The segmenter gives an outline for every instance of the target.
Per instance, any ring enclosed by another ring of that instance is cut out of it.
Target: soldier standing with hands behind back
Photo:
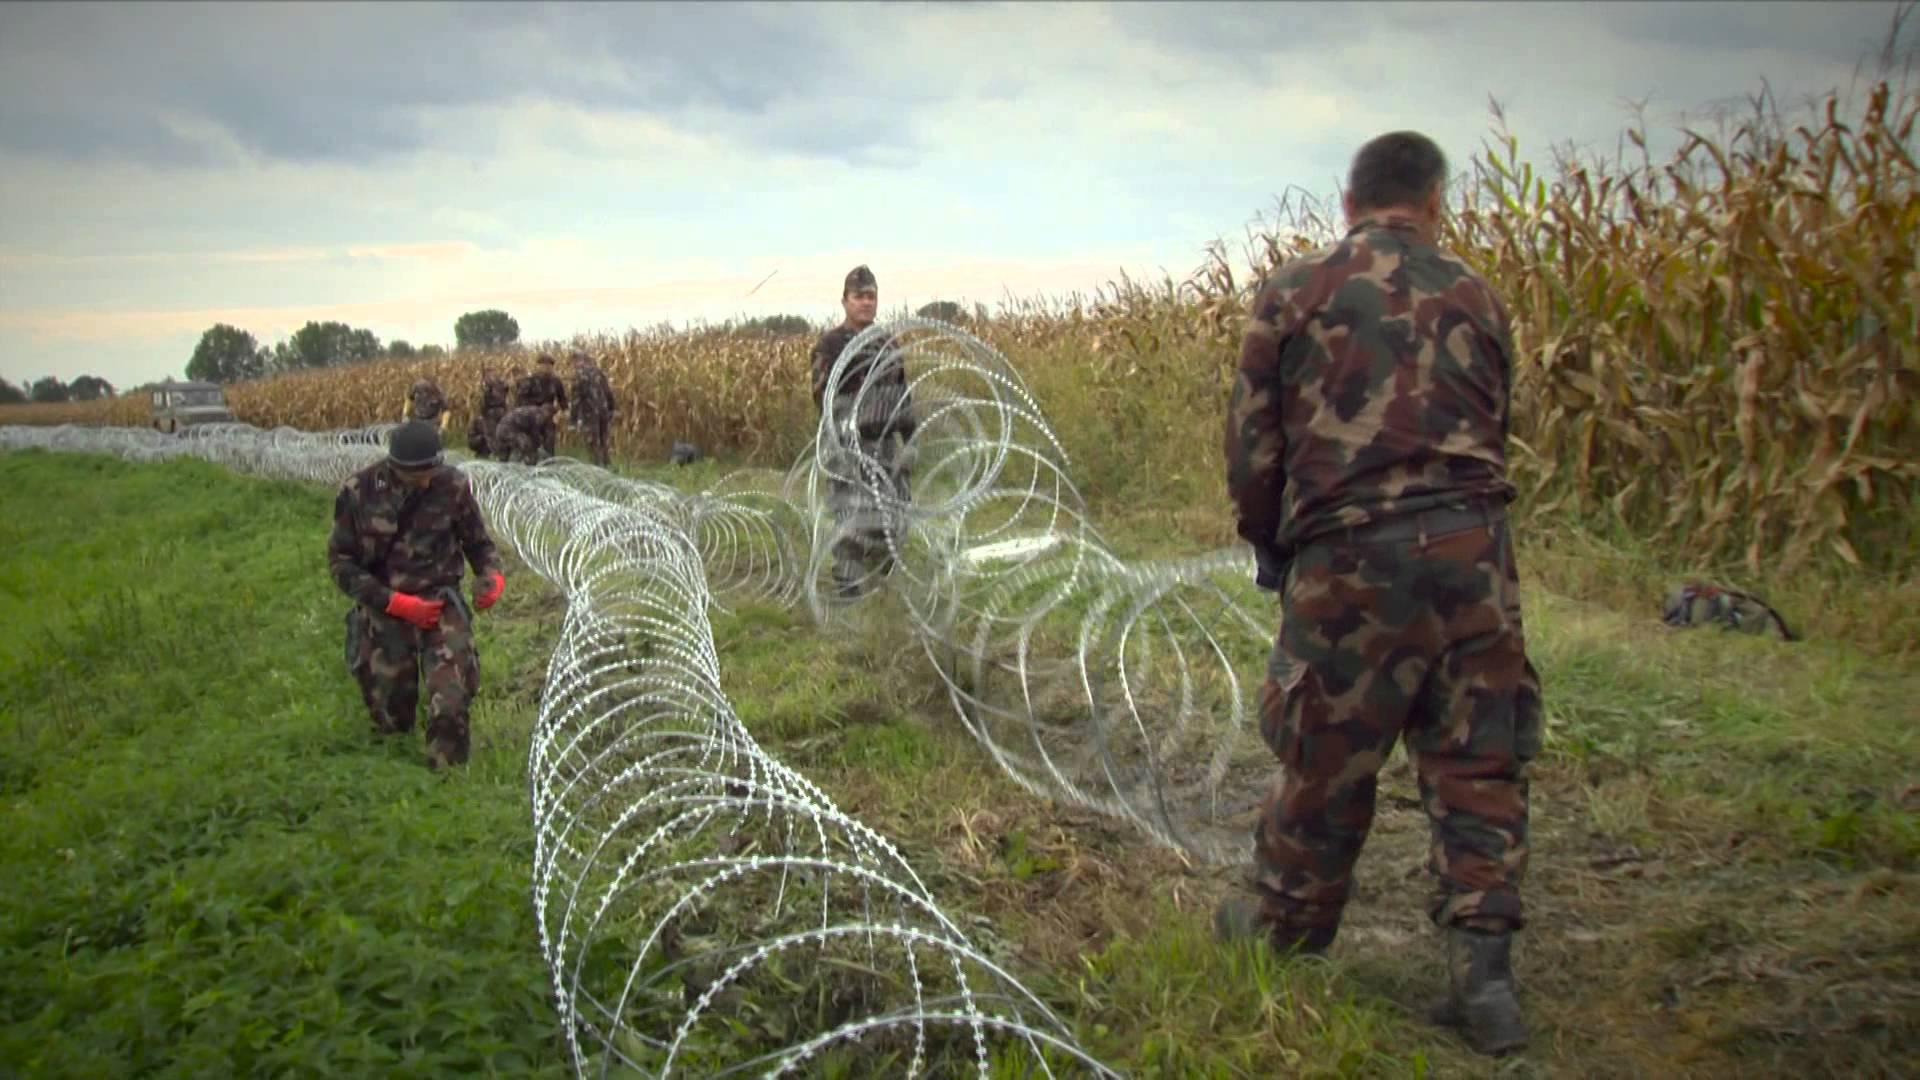
[[[438,434],[430,423],[410,420],[391,434],[387,458],[352,475],[338,491],[328,549],[330,573],[338,588],[356,602],[347,615],[346,662],[360,687],[376,733],[399,734],[413,730],[423,680],[428,694],[427,761],[435,769],[467,762],[470,742],[468,708],[478,687],[478,665],[471,617],[460,589],[463,560],[471,566],[479,583],[473,607],[485,611],[499,599],[505,586],[501,564],[467,480],[456,470],[444,466]]]
[[[1254,832],[1253,898],[1232,898],[1216,912],[1215,930],[1225,938],[1260,936],[1280,950],[1324,951],[1335,937],[1352,888],[1352,870],[1372,824],[1378,771],[1404,735],[1433,829],[1431,919],[1446,932],[1449,992],[1433,1019],[1465,1029],[1475,1049],[1494,1055],[1524,1047],[1528,1036],[1514,992],[1509,947],[1523,920],[1519,888],[1528,859],[1528,765],[1541,746],[1541,688],[1525,649],[1513,544],[1503,508],[1513,495],[1504,464],[1514,352],[1507,313],[1487,282],[1436,243],[1447,163],[1436,145],[1415,132],[1396,132],[1367,142],[1353,161],[1344,203],[1350,230],[1341,242],[1275,270],[1255,296],[1224,431],[1228,481],[1241,533],[1258,553],[1262,584],[1280,593],[1280,625],[1260,703],[1261,733],[1284,766]]]

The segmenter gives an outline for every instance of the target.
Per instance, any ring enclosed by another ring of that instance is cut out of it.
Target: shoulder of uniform
[[[435,471],[430,487],[431,493],[438,497],[456,502],[464,500],[470,492],[470,482],[465,473],[455,466],[446,466]]]
[[[381,466],[377,463],[362,468],[353,473],[342,482],[338,492],[340,496],[352,502],[359,502],[372,487],[377,473]]]
[[[1337,243],[1294,257],[1268,272],[1256,289],[1251,309],[1256,317],[1270,321],[1278,319],[1282,310],[1301,292],[1309,290],[1325,273],[1329,264],[1342,254],[1342,244]]]

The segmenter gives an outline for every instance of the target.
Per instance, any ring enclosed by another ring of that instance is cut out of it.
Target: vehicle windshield
[[[223,404],[221,391],[216,390],[173,391],[173,403],[178,406],[219,406]]]

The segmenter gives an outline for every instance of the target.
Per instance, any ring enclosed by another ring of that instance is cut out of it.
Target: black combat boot
[[[1449,995],[1432,1010],[1431,1019],[1444,1026],[1463,1028],[1474,1050],[1492,1057],[1525,1048],[1529,1036],[1515,995],[1510,960],[1512,932],[1491,932],[1455,926],[1446,931],[1447,966],[1449,978]]]
[[[1337,933],[1337,929],[1276,928],[1261,919],[1259,904],[1255,899],[1242,896],[1230,896],[1216,909],[1213,922],[1215,940],[1225,944],[1246,940],[1266,940],[1279,953],[1296,951],[1302,955],[1324,955]]]

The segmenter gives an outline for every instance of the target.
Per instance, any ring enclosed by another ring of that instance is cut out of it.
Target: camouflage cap
[[[859,290],[877,289],[877,283],[874,275],[867,265],[862,264],[856,267],[847,274],[844,282],[843,297]]]
[[[551,354],[542,352],[537,359],[538,364],[551,366],[555,363],[555,359]]]
[[[569,352],[569,359],[575,363],[580,363],[589,362],[591,358],[584,350],[574,349]]]
[[[437,427],[425,421],[409,421],[398,426],[390,435],[388,461],[399,468],[417,469],[441,464],[443,459],[441,444]]]

